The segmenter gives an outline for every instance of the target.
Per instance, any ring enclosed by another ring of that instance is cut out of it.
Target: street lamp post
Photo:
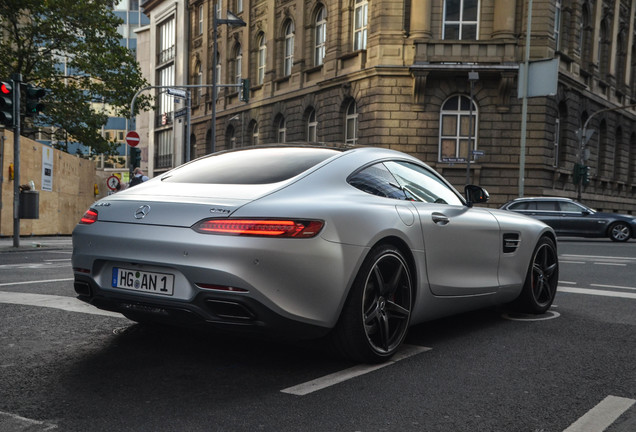
[[[218,50],[217,37],[218,25],[223,24],[229,25],[232,27],[237,27],[246,26],[246,23],[228,10],[226,19],[220,19],[217,15],[217,3],[219,0],[214,1],[213,24],[213,57],[212,80],[212,107],[211,144],[211,153],[215,153],[216,135],[216,114],[217,92],[217,62]]]
[[[469,130],[468,149],[466,173],[466,185],[470,184],[470,172],[471,158],[473,155],[473,144],[472,146],[473,138],[473,104],[474,90],[475,82],[479,80],[479,76],[478,72],[472,71],[468,73],[468,77],[470,84],[470,95],[469,122]]]

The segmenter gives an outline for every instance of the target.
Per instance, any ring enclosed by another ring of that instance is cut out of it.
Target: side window
[[[553,201],[538,201],[537,204],[537,210],[548,211],[557,211],[557,203]]]
[[[511,205],[510,205],[509,209],[512,210],[527,210],[528,208],[528,202],[519,202]]]
[[[569,202],[561,202],[560,204],[559,202],[560,210],[564,212],[580,213],[584,210],[581,207],[573,203]]]
[[[408,199],[397,183],[395,179],[383,164],[377,164],[366,168],[352,175],[348,180],[349,184],[367,193],[378,196],[383,197],[404,200]]]
[[[433,203],[455,205],[465,205],[457,193],[457,192],[434,173],[423,167],[408,162],[396,161],[384,163],[399,183],[400,187],[406,192],[408,199],[418,201]]]

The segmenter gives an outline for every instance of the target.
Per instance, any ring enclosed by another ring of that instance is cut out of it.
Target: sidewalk
[[[0,252],[24,250],[27,249],[42,248],[55,249],[64,248],[64,249],[72,247],[72,239],[70,235],[66,236],[21,236],[19,240],[19,248],[15,248],[13,245],[13,236],[4,237],[0,237]]]

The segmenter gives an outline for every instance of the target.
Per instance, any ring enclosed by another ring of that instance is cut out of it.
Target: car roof
[[[510,202],[525,201],[540,201],[544,200],[555,201],[566,201],[573,202],[574,200],[570,198],[558,197],[519,197],[514,199]]]

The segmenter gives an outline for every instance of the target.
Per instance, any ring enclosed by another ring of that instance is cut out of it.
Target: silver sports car
[[[480,187],[467,185],[465,199],[445,179],[415,157],[382,148],[358,148],[347,150],[320,147],[280,146],[217,153],[193,161],[142,184],[97,201],[82,218],[73,233],[74,286],[79,298],[105,310],[117,311],[134,321],[199,325],[246,332],[263,332],[297,338],[330,337],[345,357],[364,362],[381,362],[395,354],[411,325],[457,313],[509,302],[523,312],[543,314],[552,304],[557,288],[558,262],[554,230],[539,221],[512,212],[473,207],[474,203],[485,202],[489,195]]]

